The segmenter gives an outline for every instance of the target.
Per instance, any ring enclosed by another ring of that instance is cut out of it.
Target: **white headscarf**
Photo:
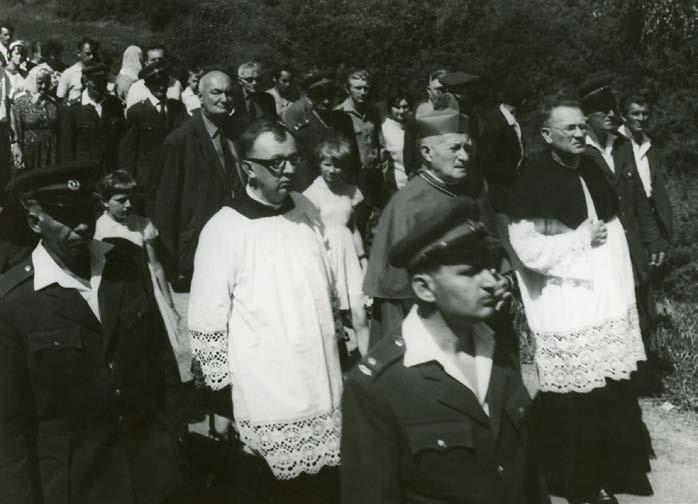
[[[142,50],[137,46],[129,46],[123,53],[121,69],[119,73],[127,76],[131,78],[135,81],[139,79],[138,75],[142,67]]]
[[[37,80],[40,75],[49,75],[51,79],[51,89],[54,89],[57,85],[57,74],[47,63],[41,63],[30,70],[24,81],[24,87],[27,92],[29,92],[34,100],[38,99],[38,93]]]

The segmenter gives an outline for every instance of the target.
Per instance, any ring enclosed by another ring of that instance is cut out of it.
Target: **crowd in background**
[[[29,255],[35,262],[47,241],[46,227],[25,228],[25,214],[33,205],[65,208],[41,191],[76,192],[95,182],[94,240],[137,247],[159,325],[171,348],[178,400],[174,432],[189,439],[186,495],[254,502],[330,502],[390,502],[420,502],[423,496],[479,502],[547,502],[548,491],[574,502],[616,502],[614,493],[652,494],[647,475],[653,450],[639,411],[637,393],[655,393],[658,379],[644,343],[654,330],[656,315],[653,288],[669,249],[673,228],[671,207],[647,128],[651,103],[642,95],[626,89],[618,103],[611,76],[590,76],[573,97],[554,96],[539,118],[545,152],[534,155],[516,116],[528,97],[524,85],[483,91],[481,78],[461,70],[434,68],[424,83],[425,95],[418,98],[399,85],[377,98],[370,70],[356,67],[339,76],[334,69],[278,67],[270,72],[272,87],[264,91],[265,68],[253,60],[240,65],[235,76],[219,68],[190,68],[182,79],[173,74],[167,49],[160,44],[127,47],[117,74],[100,57],[99,41],[84,37],[76,43],[77,62],[64,66],[59,44],[16,41],[13,26],[0,22],[0,189],[2,193],[0,265],[6,275],[0,295],[13,295]],[[514,292],[521,301],[533,336],[541,392],[529,408],[518,364],[519,338],[508,307]],[[453,251],[461,247],[475,273],[454,273],[453,277],[475,276],[490,305],[462,313],[476,294],[453,286],[433,272],[465,261]],[[436,391],[475,421],[463,429],[461,419],[412,416]],[[130,477],[139,502],[179,502],[163,469],[161,493]],[[444,387],[423,392],[408,370],[421,365],[427,381],[449,380],[470,390],[475,406],[460,401],[464,390]],[[457,334],[462,327],[472,339],[468,348],[429,347],[417,334]],[[204,420],[211,442],[197,447],[194,434],[182,434]],[[459,474],[448,463],[477,474],[477,485],[464,490]],[[114,478],[74,502],[107,497]],[[234,464],[220,458],[220,446],[236,444]],[[0,415],[0,424],[13,425],[18,410],[7,407]],[[391,376],[399,356],[408,374]],[[0,458],[0,468],[13,466],[12,455]],[[495,381],[499,369],[506,369],[507,383]],[[430,378],[426,362],[441,366]],[[37,485],[56,492],[55,481]],[[494,448],[482,436],[498,440]]]

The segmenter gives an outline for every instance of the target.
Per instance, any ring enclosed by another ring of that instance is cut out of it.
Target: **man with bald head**
[[[199,234],[208,219],[238,194],[243,185],[235,146],[224,130],[232,109],[233,80],[224,72],[215,70],[204,73],[199,84],[199,96],[202,106],[177,129],[167,136],[162,146],[159,164],[160,179],[156,194],[154,220],[167,254],[166,271],[176,293],[188,293],[193,269],[193,261]],[[181,315],[188,312],[183,304],[178,311]],[[183,296],[177,297],[184,304]]]

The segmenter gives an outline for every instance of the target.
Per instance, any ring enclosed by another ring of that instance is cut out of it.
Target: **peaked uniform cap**
[[[61,164],[44,170],[33,170],[19,176],[8,185],[8,190],[17,196],[20,200],[25,201],[30,199],[35,200],[40,204],[59,208],[81,206],[94,201],[94,194],[93,190],[94,174],[98,172],[98,167],[90,163],[74,162]]]
[[[452,88],[464,86],[471,84],[477,83],[481,80],[480,76],[466,73],[461,71],[457,71],[455,72],[451,72],[438,79],[446,88]]]
[[[160,61],[155,61],[143,67],[143,68],[139,73],[139,77],[147,83],[159,79],[163,80],[169,78],[170,74],[170,69],[168,65]]]

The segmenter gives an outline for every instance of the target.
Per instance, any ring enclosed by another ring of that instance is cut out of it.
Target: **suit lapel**
[[[489,426],[489,420],[474,394],[466,387],[446,374],[440,366],[435,361],[419,365],[423,378],[430,383],[434,390],[434,395],[440,403],[450,408],[458,411],[468,416],[485,427]]]
[[[228,177],[226,176],[224,168],[216,151],[213,145],[213,141],[209,135],[203,122],[203,118],[200,111],[196,117],[196,133],[200,148],[200,153],[210,166],[217,174],[226,187],[229,187]]]
[[[600,152],[596,148],[591,146],[587,146],[586,151],[589,155],[599,167],[607,178],[615,184],[617,172],[615,174],[608,165]]]

